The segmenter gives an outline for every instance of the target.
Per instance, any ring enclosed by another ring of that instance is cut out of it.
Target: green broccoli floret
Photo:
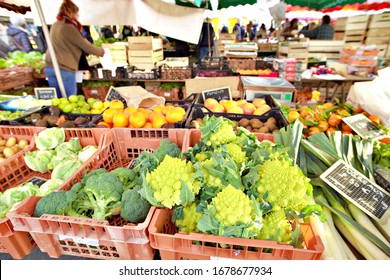
[[[66,191],[62,190],[59,191],[50,193],[39,200],[36,206],[34,213],[34,217],[39,217],[44,214],[66,215],[70,205],[69,201],[67,197]]]
[[[153,152],[154,157],[156,157],[159,162],[163,161],[163,160],[167,154],[168,155],[172,157],[177,158],[181,156],[181,149],[174,143],[167,139],[165,139],[161,141],[158,149]]]
[[[132,223],[139,223],[144,221],[148,214],[149,210],[151,206],[149,202],[140,195],[138,191],[142,189],[142,186],[138,185],[131,190],[127,190],[123,192],[122,199],[122,204],[121,217],[125,220]]]
[[[113,170],[109,173],[116,175],[119,178],[123,185],[123,188],[126,189],[132,189],[135,185],[136,184],[135,180],[136,178],[136,172],[128,168],[117,168]]]
[[[87,180],[92,176],[94,176],[100,174],[107,173],[108,171],[106,169],[102,168],[95,170],[89,173],[85,176],[83,178],[81,183],[84,185],[85,185]]]
[[[81,217],[91,217],[91,216],[93,212],[93,206],[88,196],[85,192],[84,189],[84,185],[81,183],[76,183],[72,188],[72,189],[67,192],[67,198],[70,203],[71,203],[67,213],[68,216]]]
[[[93,212],[92,218],[97,219],[104,219],[108,218],[113,215],[116,215],[120,213],[121,205],[121,198],[123,191],[123,186],[120,180],[116,175],[109,173],[102,173],[94,176],[90,176],[87,180],[85,185],[84,190],[93,206],[94,214]]]
[[[136,160],[135,165],[133,169],[136,173],[141,174],[145,174],[153,171],[158,166],[159,162],[155,156],[149,151],[143,151],[138,157]]]

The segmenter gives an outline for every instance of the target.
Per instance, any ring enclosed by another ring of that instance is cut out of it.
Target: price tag
[[[348,199],[368,215],[377,220],[381,223],[385,223],[390,217],[390,213],[389,209],[390,205],[390,194],[379,186],[369,180],[369,179],[352,167],[346,164],[343,160],[339,160],[320,176],[321,179],[342,195]]]
[[[230,87],[230,86],[221,88],[206,90],[207,91],[202,91],[203,100],[205,100],[208,98],[213,98],[217,100],[217,101],[224,100],[231,100],[232,98]]]
[[[118,100],[122,102],[125,106],[125,107],[127,106],[127,102],[126,101],[120,94],[112,85],[109,89],[105,99],[107,101]]]
[[[27,183],[28,182],[34,183],[33,184],[38,186],[39,186],[39,187],[44,184],[47,180],[47,179],[39,177],[34,177],[29,180],[25,182]]]
[[[341,119],[352,128],[351,129],[355,131],[358,135],[365,139],[370,138],[377,139],[382,137],[386,134],[383,131],[376,128],[372,121],[362,114],[360,114],[349,117]]]
[[[34,91],[37,99],[52,99],[57,97],[57,93],[55,88],[35,88]]]

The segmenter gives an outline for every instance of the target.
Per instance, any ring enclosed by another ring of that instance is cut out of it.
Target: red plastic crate
[[[110,259],[153,259],[154,251],[150,246],[148,229],[155,207],[151,208],[147,217],[143,223],[135,224],[128,223],[118,216],[109,221],[70,217],[55,215],[44,215],[39,218],[32,217],[36,204],[41,197],[30,197],[7,214],[16,230],[30,233],[41,250],[48,253],[52,257],[58,257],[62,254],[93,258]],[[63,185],[63,189],[69,189],[77,182],[81,181],[86,172],[99,168],[110,170],[120,167],[125,167],[144,150],[155,150],[162,139],[169,139],[177,144],[184,150],[188,149],[188,136],[189,130],[181,129],[163,130],[153,130],[121,128],[116,128],[110,130],[102,144],[104,148],[100,150],[94,160],[86,163]],[[108,142],[110,135],[113,141]]]
[[[29,169],[25,163],[23,157],[24,153],[28,151],[32,151],[36,149],[34,142],[32,137],[31,143],[29,148],[11,158],[4,161],[0,165],[0,191],[3,192],[8,189],[15,187],[24,182],[25,182],[34,177],[39,177],[49,179],[51,175],[50,172],[43,174]],[[8,253],[14,258],[22,258],[33,250],[35,246],[34,240],[29,233],[23,232],[16,232],[8,217],[6,217],[0,220],[0,247],[3,253]],[[110,130],[104,129],[65,129],[66,141],[70,140],[71,138],[78,137],[82,145],[82,146],[91,145],[97,145],[100,149],[104,148],[108,141],[109,141],[105,135]],[[18,128],[20,127],[1,127],[0,131],[7,131],[13,135],[18,131],[20,136],[22,131],[28,132],[30,127]],[[98,152],[80,167],[78,171],[82,170],[83,166],[96,165],[93,160],[100,160]],[[71,182],[72,178],[68,178],[59,189],[63,188]],[[32,131],[39,132],[39,130],[35,130],[32,127]],[[111,135],[111,143],[113,143],[113,136]],[[19,244],[24,244],[23,246]]]
[[[319,260],[324,250],[323,243],[310,224],[301,224],[301,231],[303,235],[305,247],[304,249],[297,249],[290,245],[278,244],[274,241],[237,238],[231,238],[219,236],[195,233],[186,234],[186,233],[177,232],[176,226],[171,223],[171,210],[164,208],[156,210],[149,227],[150,241],[152,247],[160,251],[161,260],[177,260],[181,259],[202,260],[208,260],[213,257],[246,260]]]

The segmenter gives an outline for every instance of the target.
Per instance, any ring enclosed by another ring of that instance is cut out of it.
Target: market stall
[[[380,51],[377,47],[355,46],[298,38],[278,43],[277,55],[264,58],[258,57],[259,42],[225,42],[223,56],[206,58],[200,66],[185,58],[168,58],[163,55],[161,37],[142,36],[107,45],[111,59],[85,73],[83,93],[59,99],[50,88],[33,87],[34,93],[15,95],[13,82],[23,79],[11,75],[4,81],[0,99],[0,258],[6,255],[14,259],[24,259],[35,249],[52,258],[71,257],[108,260],[209,260],[225,258],[236,260],[388,260],[390,256],[390,210],[389,173],[390,105],[389,67],[377,70]],[[21,59],[15,53],[12,63],[30,70],[29,77],[41,68],[42,59],[28,54]],[[371,23],[388,24],[384,13],[380,20],[370,15]],[[331,93],[331,83],[338,85]],[[126,82],[117,87],[116,82]],[[150,1],[141,1],[147,6]]]

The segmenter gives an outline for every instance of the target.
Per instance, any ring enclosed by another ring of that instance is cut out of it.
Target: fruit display
[[[11,157],[20,151],[29,146],[29,141],[25,139],[22,139],[18,141],[16,137],[12,136],[7,139],[2,139],[4,138],[0,137],[0,162],[6,159]]]
[[[153,108],[153,110],[141,108],[127,107],[125,109],[123,103],[117,100],[112,100],[108,108],[103,113],[103,121],[98,124],[99,127],[119,127],[142,128],[161,128],[167,124],[173,124],[182,121],[186,113],[185,109],[173,103],[167,103],[164,105],[159,105]]]
[[[292,123],[297,120],[301,122],[304,126],[303,132],[305,136],[311,136],[323,132],[331,132],[340,131],[344,134],[355,134],[355,132],[346,124],[341,120],[345,117],[348,117],[357,114],[364,114],[376,125],[381,128],[380,120],[378,116],[371,115],[359,108],[355,108],[350,105],[345,103],[341,103],[337,101],[336,103],[321,103],[309,106],[302,106],[298,108],[287,108],[287,118],[290,123]],[[286,107],[282,108],[286,110]]]
[[[259,98],[255,99],[251,102],[244,100],[235,101],[233,100],[222,100],[218,101],[213,98],[207,98],[204,102],[204,106],[211,111],[217,113],[228,113],[254,115],[262,115],[272,109],[271,108],[270,105],[267,104],[265,98]]]
[[[65,113],[78,114],[101,114],[109,106],[110,102],[108,101],[102,101],[99,99],[91,98],[85,99],[84,95],[72,95],[68,98],[53,98],[51,101],[51,105],[59,107],[60,110]]]
[[[29,96],[12,99],[8,102],[1,105],[3,109],[16,110],[25,110],[30,109],[36,107],[45,106],[49,106],[51,105],[51,101],[49,100],[37,99],[33,96],[31,95],[27,95]]]
[[[264,76],[269,76],[273,74],[276,74],[276,78],[278,73],[273,71],[269,69],[253,69],[251,70],[239,69],[234,72],[240,73],[238,74],[243,75],[247,75]]]
[[[12,112],[13,111],[0,110],[0,121],[5,120],[12,120],[21,117],[23,115],[23,111],[19,111],[19,110]]]

